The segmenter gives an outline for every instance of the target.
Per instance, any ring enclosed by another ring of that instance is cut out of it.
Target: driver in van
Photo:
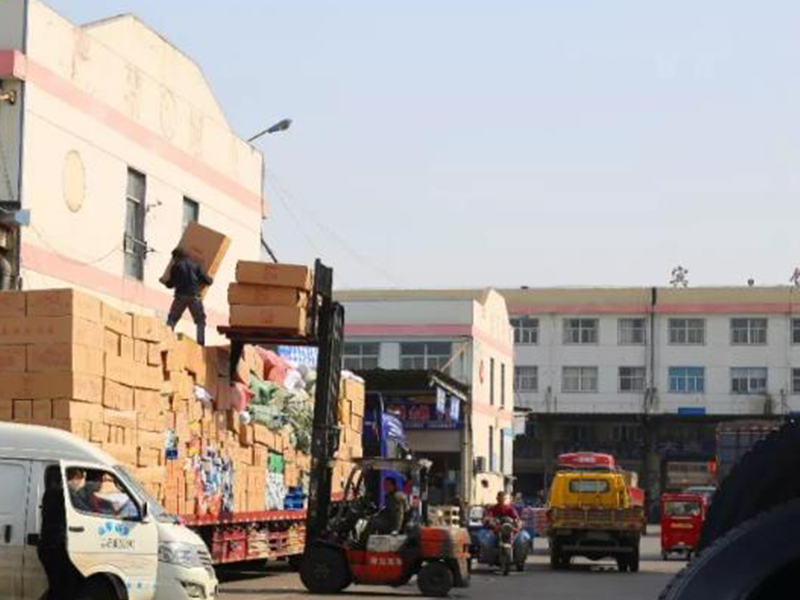
[[[45,474],[45,490],[42,498],[40,539],[37,548],[37,555],[45,571],[48,582],[47,600],[71,600],[77,592],[82,577],[71,561],[67,549],[67,528],[65,506],[65,498],[60,469],[54,466],[48,468]]]
[[[113,503],[103,498],[99,494],[104,482],[104,474],[99,471],[89,471],[86,477],[86,481],[81,492],[82,501],[86,510],[98,514],[109,516],[116,516],[118,511]]]

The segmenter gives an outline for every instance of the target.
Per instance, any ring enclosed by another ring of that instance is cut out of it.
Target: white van
[[[74,435],[56,429],[0,422],[0,600],[39,600],[47,589],[47,578],[36,553],[41,524],[41,504],[45,483],[45,473],[53,469],[60,471],[65,497],[68,554],[84,580],[78,600],[147,600],[214,599],[217,593],[217,582],[208,550],[200,537],[182,525],[142,488],[115,459]],[[95,481],[102,481],[101,489],[85,502],[80,492],[70,492],[67,483],[67,471],[84,474]]]

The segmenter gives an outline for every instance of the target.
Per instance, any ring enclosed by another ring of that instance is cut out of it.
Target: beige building
[[[37,0],[0,0],[0,111],[0,223],[7,221],[0,235],[0,268],[14,284],[27,289],[70,286],[85,289],[125,309],[166,312],[171,294],[158,282],[187,221],[196,220],[231,237],[232,246],[206,301],[210,327],[227,322],[226,283],[232,279],[236,260],[259,258],[262,215],[262,155],[234,134],[200,67],[136,17],[125,15],[80,26],[74,25]],[[8,227],[8,211],[30,210],[30,226]]]
[[[499,490],[511,486],[513,469],[513,334],[504,298],[494,290],[457,291],[381,290],[377,291],[344,291],[337,294],[337,299],[345,305],[346,317],[344,361],[346,367],[357,370],[378,368],[389,369],[439,369],[454,379],[471,387],[469,397],[458,431],[407,431],[412,450],[420,453],[457,455],[461,462],[458,474],[459,496],[475,503],[491,503]]]

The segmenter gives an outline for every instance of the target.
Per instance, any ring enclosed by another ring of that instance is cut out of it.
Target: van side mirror
[[[141,505],[140,510],[140,520],[143,522],[147,520],[149,516],[149,503],[145,502]]]

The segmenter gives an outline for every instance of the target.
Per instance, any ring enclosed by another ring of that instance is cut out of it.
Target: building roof
[[[335,299],[341,302],[372,301],[466,301],[472,300],[482,302],[489,290],[485,289],[359,289],[335,291]]]
[[[356,373],[365,380],[367,390],[371,392],[392,393],[407,393],[432,392],[435,387],[442,387],[452,394],[466,400],[470,391],[470,386],[466,385],[439,371],[433,370],[398,370],[375,369],[360,371]]]

